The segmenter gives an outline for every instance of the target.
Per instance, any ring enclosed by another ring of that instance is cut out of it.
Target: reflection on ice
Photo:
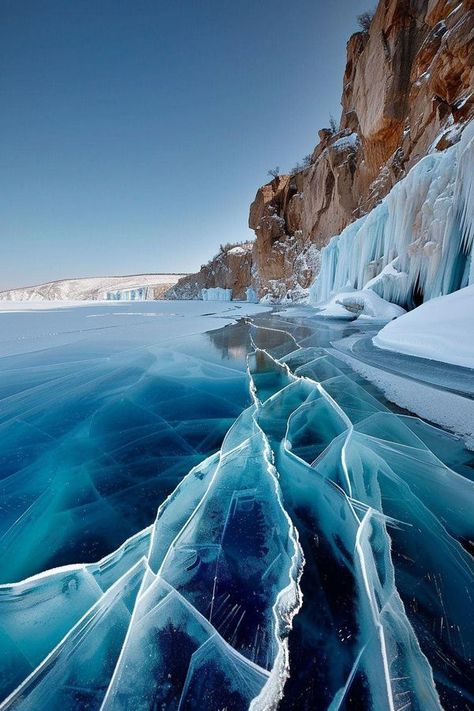
[[[474,490],[470,458],[457,439],[409,416],[396,414],[341,361],[327,353],[322,335],[272,316],[238,328],[253,351],[247,358],[250,406],[238,411],[217,452],[196,463],[161,504],[154,522],[99,562],[58,568],[19,582],[0,585],[0,681],[5,709],[225,709],[267,709],[279,701],[280,709],[388,709],[394,711],[468,708],[473,699],[468,684],[474,634],[470,610],[474,575],[470,547]],[[165,355],[137,373],[123,372],[115,395],[100,401],[100,390],[87,427],[113,459],[130,446],[144,457],[166,448],[190,457],[210,446],[210,437],[165,413],[162,402],[179,413],[179,397],[173,398],[174,383],[163,401],[153,387],[152,372],[166,385],[178,363],[184,378],[191,377],[197,364],[187,356]],[[57,458],[60,450],[74,470],[72,443],[78,435],[64,403],[65,422],[58,424],[59,451],[46,417],[41,427],[33,417],[38,440],[26,438],[24,429],[17,431],[18,442],[34,443],[43,458]],[[37,467],[35,477],[13,473],[31,495],[33,512],[52,505],[68,511],[69,492],[61,492],[61,504],[40,499],[49,476]],[[220,385],[214,392],[210,375],[205,392],[218,412],[218,396],[240,372],[230,374],[214,363],[211,368]],[[103,457],[94,486],[117,487]],[[35,514],[27,525],[48,539]],[[82,506],[93,500],[81,479]],[[239,345],[221,337],[224,353]],[[89,521],[94,528],[104,507]],[[206,373],[206,364],[199,362],[199,374]],[[119,398],[129,398],[122,410]]]

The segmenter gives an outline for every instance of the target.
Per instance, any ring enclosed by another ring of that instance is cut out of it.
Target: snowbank
[[[442,427],[450,430],[457,435],[463,438],[465,446],[474,451],[474,400],[430,385],[398,376],[362,362],[358,359],[334,350],[334,355],[350,365],[355,371],[382,391],[387,399],[401,407]]]
[[[386,321],[390,321],[400,316],[405,313],[404,309],[385,300],[369,289],[357,291],[351,289],[338,293],[329,300],[318,315],[334,318],[352,320],[355,318],[363,318]]]
[[[226,251],[226,254],[241,256],[248,253],[252,250],[252,243],[247,243],[245,244],[236,246]]]
[[[342,137],[331,144],[331,148],[335,148],[339,150],[349,148],[356,148],[360,141],[357,133],[353,133]]]
[[[373,339],[374,345],[380,348],[466,367],[474,368],[474,284],[451,294],[430,300],[396,321],[385,326]]]

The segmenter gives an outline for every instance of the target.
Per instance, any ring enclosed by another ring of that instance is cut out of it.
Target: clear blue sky
[[[318,129],[327,125],[330,113],[339,118],[346,40],[357,27],[356,15],[373,6],[364,0],[0,0],[0,203],[0,289],[67,277],[166,271],[193,271],[214,254],[220,243],[252,237],[247,225],[249,204],[273,165],[287,170],[315,146]]]

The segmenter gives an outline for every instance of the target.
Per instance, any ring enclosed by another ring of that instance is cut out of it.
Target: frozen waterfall
[[[104,300],[111,301],[142,301],[153,298],[153,289],[147,286],[139,286],[131,288],[119,289],[105,292],[104,296]]]
[[[310,303],[319,303],[328,299],[330,295],[348,287],[359,289],[370,288],[386,300],[410,307],[437,296],[448,294],[473,282],[474,276],[471,260],[471,251],[474,235],[474,122],[466,127],[459,143],[442,152],[433,152],[422,159],[411,170],[370,213],[351,224],[331,240],[321,253],[321,270],[310,291]]]
[[[201,292],[203,302],[204,301],[231,301],[232,297],[232,289],[229,289],[218,287],[214,288],[203,288]]]

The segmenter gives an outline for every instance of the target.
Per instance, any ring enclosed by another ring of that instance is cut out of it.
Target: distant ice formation
[[[219,287],[213,288],[203,288],[201,292],[202,300],[205,301],[232,301],[232,289],[228,289]]]
[[[183,276],[183,274],[139,274],[139,275],[81,278],[60,280],[37,285],[14,289],[0,292],[0,301],[31,301],[35,302],[44,301],[119,300],[137,300],[163,298],[163,294]],[[139,290],[143,292],[139,298],[138,294]],[[135,298],[130,298],[134,294]]]
[[[120,289],[105,292],[104,299],[110,301],[142,301],[153,298],[153,289],[146,286],[140,286],[142,287],[137,287],[125,289]]]

